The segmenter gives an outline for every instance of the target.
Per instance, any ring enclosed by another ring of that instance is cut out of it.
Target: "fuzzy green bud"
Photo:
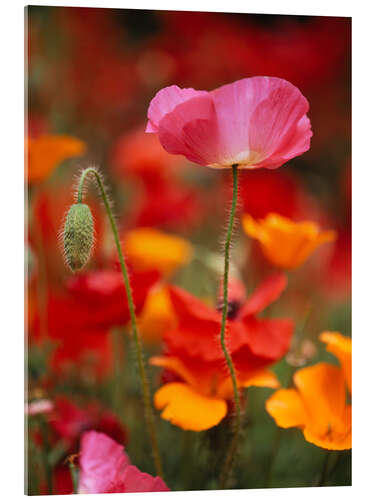
[[[73,272],[81,269],[88,261],[91,255],[94,243],[94,226],[92,214],[88,205],[81,203],[76,203],[71,206],[67,214],[64,226],[63,237],[64,254],[67,264]]]

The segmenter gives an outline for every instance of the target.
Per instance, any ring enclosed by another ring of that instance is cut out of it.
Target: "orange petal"
[[[124,242],[125,253],[134,268],[141,271],[146,270],[157,270],[166,275],[172,274],[175,270],[189,262],[192,254],[192,248],[188,241],[178,236],[167,234],[152,228],[143,227],[145,228],[137,228],[128,232],[125,237]]]
[[[322,434],[316,432],[314,426],[308,425],[304,430],[304,436],[306,440],[320,447],[331,450],[342,450],[351,449],[352,445],[351,414],[351,406],[347,406],[345,410],[345,416],[343,422],[344,426],[338,429],[333,427],[328,429]]]
[[[185,381],[190,385],[194,386],[197,382],[195,376],[188,370],[180,359],[175,357],[169,356],[152,356],[149,361],[151,365],[166,368],[172,371],[181,377]]]
[[[85,151],[86,147],[85,143],[73,137],[62,135],[52,136],[42,136],[36,139],[29,139],[27,144],[28,150],[28,179],[30,183],[41,181],[48,177],[57,166],[65,160],[73,157],[82,155]]]
[[[285,428],[294,427],[301,427],[305,425],[307,420],[307,415],[301,398],[295,389],[280,389],[273,394],[266,402],[266,409],[270,415],[274,418],[278,426]]]
[[[338,332],[326,331],[319,336],[321,341],[327,344],[327,350],[336,356],[339,360],[342,367],[347,385],[350,393],[352,389],[351,385],[352,367],[352,342],[351,338],[344,336]]]
[[[169,295],[168,290],[164,287],[156,287],[150,290],[139,318],[138,319],[138,325],[142,338],[147,342],[157,342],[161,340],[163,335],[166,331],[171,331],[176,326],[177,320]]]
[[[278,388],[280,384],[277,378],[271,371],[265,369],[254,372],[250,372],[247,374],[239,374],[237,380],[238,387],[246,388],[252,386],[263,387]],[[233,395],[233,386],[231,377],[227,377],[218,386],[216,394],[220,397],[224,399],[230,399]]]
[[[325,434],[329,428],[337,429],[342,427],[345,413],[345,405],[346,399],[345,382],[342,370],[338,366],[334,366],[327,363],[319,363],[317,364],[297,371],[294,376],[294,381],[305,406],[310,422],[314,425],[315,431],[319,434]]]
[[[224,418],[227,413],[227,406],[224,400],[217,398],[203,396],[186,384],[182,383],[171,383],[163,386],[154,394],[154,403],[156,408],[160,410],[164,409],[161,415],[162,418],[169,421],[173,424],[180,427],[185,430],[200,431],[206,430],[216,425]]]
[[[240,378],[240,385],[243,387],[255,386],[260,387],[278,388],[280,385],[279,381],[274,373],[269,370],[262,370],[252,374],[252,375],[247,378],[243,379]]]
[[[296,263],[296,268],[300,265],[321,245],[325,243],[334,241],[337,237],[337,233],[331,229],[330,231],[326,231],[322,232],[317,235],[313,236],[310,240],[307,240],[297,253],[295,257]]]
[[[331,241],[336,238],[336,233],[333,231],[320,232],[318,225],[311,221],[307,221],[298,223],[287,218],[274,213],[269,213],[266,218],[257,222],[250,216],[246,214],[243,219],[243,224],[245,232],[260,241],[263,253],[269,261],[278,267],[286,269],[293,269],[301,265],[318,246],[326,242]]]
[[[260,241],[263,241],[267,236],[264,230],[260,224],[249,214],[244,214],[242,220],[243,228],[246,234]]]

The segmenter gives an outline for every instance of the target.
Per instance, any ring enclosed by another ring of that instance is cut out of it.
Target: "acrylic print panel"
[[[27,491],[28,495],[351,485],[351,156],[350,111],[351,19],[345,18],[52,7],[26,8],[27,30],[27,249],[27,433],[26,437]]]

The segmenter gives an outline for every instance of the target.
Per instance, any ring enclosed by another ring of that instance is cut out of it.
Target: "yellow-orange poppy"
[[[316,248],[326,242],[333,241],[336,237],[336,232],[332,230],[326,231],[320,231],[319,226],[315,223],[310,221],[300,222],[295,222],[287,218],[274,213],[269,213],[264,219],[257,221],[247,213],[243,217],[243,226],[245,233],[259,241],[264,255],[274,265],[283,269],[294,269],[302,265],[305,261]]]
[[[157,285],[151,289],[146,299],[141,313],[138,319],[138,326],[141,334],[144,341],[151,343],[158,342],[162,339],[164,332],[168,330],[172,330],[176,325],[176,318],[167,288],[164,286]]]
[[[27,142],[27,151],[28,167],[27,165],[28,181],[32,183],[40,182],[47,178],[58,165],[65,160],[77,156],[81,156],[86,151],[86,146],[84,142],[76,138],[65,135],[46,135],[35,138],[29,138]]]
[[[352,384],[351,380],[352,374],[352,342],[351,338],[345,336],[338,332],[328,331],[324,331],[319,337],[321,341],[327,344],[326,349],[337,357],[340,362],[345,378],[347,386],[351,393],[352,388]]]
[[[351,449],[351,405],[346,405],[346,391],[344,374],[340,367],[325,363],[318,364],[298,370],[294,375],[295,389],[281,389],[275,392],[266,402],[266,409],[280,427],[284,428],[295,427],[300,427],[306,440],[322,448],[333,450]]]
[[[192,254],[192,248],[189,242],[178,236],[168,234],[152,228],[142,227],[127,232],[123,240],[124,249],[127,257],[133,268],[138,271],[157,270],[165,276],[170,275],[180,267],[186,264],[190,261]]]
[[[185,430],[198,431],[206,430],[220,423],[227,413],[227,400],[233,397],[232,383],[229,376],[223,376],[219,371],[215,373],[201,371],[197,372],[187,367],[183,361],[176,357],[158,356],[151,358],[150,363],[155,366],[160,366],[166,368],[175,374],[181,381],[168,383],[162,386],[154,395],[154,405],[159,410],[163,410],[161,414],[162,418]],[[246,374],[242,372],[237,377],[238,386],[242,388],[253,386],[277,388],[279,383],[275,375],[267,369],[257,370]]]

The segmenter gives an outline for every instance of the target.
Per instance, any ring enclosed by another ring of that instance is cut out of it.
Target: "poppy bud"
[[[81,203],[76,203],[71,206],[67,214],[65,221],[63,233],[63,241],[64,253],[67,264],[73,272],[81,269],[88,261],[91,255],[94,243],[94,227],[92,214],[88,205]]]

